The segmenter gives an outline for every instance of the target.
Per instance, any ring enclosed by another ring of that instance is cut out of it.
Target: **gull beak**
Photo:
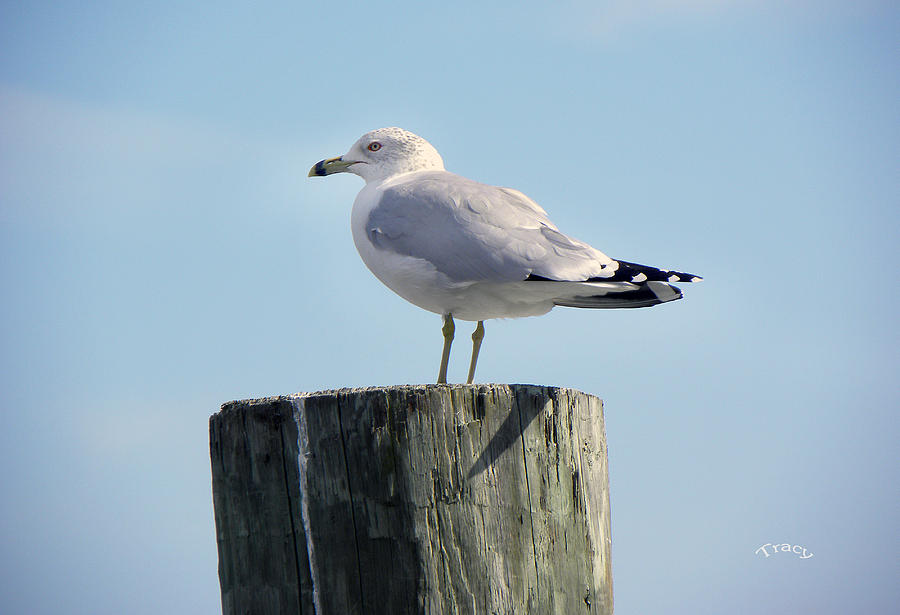
[[[308,177],[320,176],[324,176],[336,173],[346,172],[349,167],[358,161],[345,161],[341,156],[336,158],[326,159],[318,162],[309,171]]]

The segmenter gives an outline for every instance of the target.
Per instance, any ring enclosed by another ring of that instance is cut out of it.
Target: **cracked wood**
[[[414,614],[612,613],[607,453],[601,400],[577,391],[527,385],[430,385],[343,390],[227,403],[210,421],[210,441],[223,613]]]

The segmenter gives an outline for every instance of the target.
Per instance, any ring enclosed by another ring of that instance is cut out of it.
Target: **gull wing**
[[[542,208],[519,191],[479,183],[445,171],[430,171],[410,174],[383,187],[379,201],[371,211],[365,228],[368,238],[377,248],[425,260],[454,282],[514,282],[528,279],[561,280],[583,280],[612,277],[619,264],[587,244],[565,235],[551,222]]]

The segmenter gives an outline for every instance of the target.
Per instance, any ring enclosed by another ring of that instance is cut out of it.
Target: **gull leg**
[[[467,385],[473,383],[477,360],[479,354],[482,341],[484,337],[484,332],[483,321],[478,321],[476,328],[472,335],[473,347],[467,381]]]
[[[453,319],[451,314],[447,314],[443,318],[444,323],[442,329],[444,340],[442,355],[437,384],[446,384],[447,371],[451,345],[454,337],[455,327]]]

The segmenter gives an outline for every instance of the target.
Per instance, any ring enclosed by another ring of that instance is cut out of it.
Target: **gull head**
[[[443,160],[434,147],[424,139],[406,130],[394,126],[371,131],[365,134],[342,156],[320,161],[310,169],[309,176],[323,176],[343,172],[353,173],[363,178],[367,183],[378,182],[399,174],[425,170],[444,170]]]

